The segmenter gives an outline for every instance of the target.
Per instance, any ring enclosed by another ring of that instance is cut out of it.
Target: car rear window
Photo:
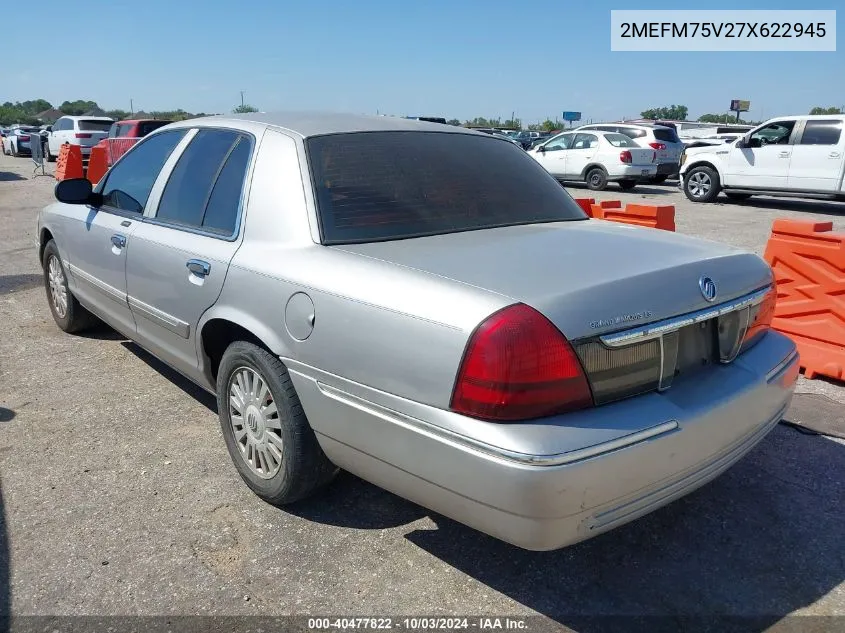
[[[139,123],[139,136],[143,137],[153,131],[172,122],[170,121],[147,121]]]
[[[628,137],[624,135],[615,133],[605,133],[605,139],[612,145],[616,147],[637,147],[639,146],[635,143]]]
[[[586,215],[553,177],[539,164],[514,144],[486,136],[451,133],[390,131],[324,135],[307,139],[306,146],[317,200],[323,244],[336,244],[391,240],[514,225],[586,219]]]
[[[78,129],[82,131],[97,131],[108,132],[113,122],[112,121],[96,120],[78,120]]]
[[[678,143],[680,142],[680,138],[678,137],[677,133],[674,129],[670,128],[654,128],[654,135],[657,140],[665,142]]]

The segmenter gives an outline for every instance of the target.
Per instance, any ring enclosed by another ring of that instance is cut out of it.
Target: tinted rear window
[[[97,131],[108,132],[113,122],[112,121],[92,120],[78,120],[78,129],[84,131]]]
[[[654,135],[657,140],[665,142],[677,143],[681,142],[675,130],[671,128],[654,128]]]
[[[148,121],[139,123],[139,136],[143,137],[153,131],[170,123],[170,121]]]
[[[306,144],[318,204],[323,242],[329,244],[390,240],[512,225],[586,219],[585,215],[563,188],[533,159],[512,143],[484,136],[445,133],[398,132],[368,132],[320,136],[307,139]]]

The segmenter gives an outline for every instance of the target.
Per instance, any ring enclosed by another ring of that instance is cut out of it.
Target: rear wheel
[[[42,262],[45,290],[52,315],[59,328],[65,332],[70,333],[78,332],[97,324],[97,318],[80,305],[68,288],[64,267],[55,242],[50,239],[45,248]]]
[[[697,202],[711,202],[715,200],[721,190],[718,173],[713,169],[706,166],[692,168],[685,176],[684,183],[684,191],[688,199]]]
[[[632,180],[620,180],[618,183],[620,187],[623,191],[628,191],[633,189],[637,185],[636,181]]]
[[[242,479],[257,496],[274,505],[285,505],[309,496],[332,479],[339,470],[325,456],[306,417],[287,370],[280,360],[263,348],[245,341],[236,341],[228,347],[222,358],[217,377],[217,399],[221,429],[231,458]]]
[[[607,175],[603,168],[596,167],[589,170],[586,175],[586,182],[589,189],[594,190],[604,190],[607,185]]]
[[[19,157],[19,154],[16,143],[12,143],[11,146],[11,152],[13,157]]]

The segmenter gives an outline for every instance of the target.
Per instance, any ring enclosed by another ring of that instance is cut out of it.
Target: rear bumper
[[[356,389],[342,380],[285,359],[305,410],[326,454],[336,465],[401,496],[507,542],[532,550],[552,550],[587,539],[637,518],[688,493],[718,476],[760,442],[787,411],[798,374],[798,359],[793,343],[773,331],[734,363],[716,368],[700,379],[677,383],[669,390],[523,426],[542,427],[548,452],[519,453],[521,424],[498,425],[501,434],[495,445],[469,435],[450,432],[418,415],[423,405],[415,405],[416,418],[403,413],[401,400],[378,391],[371,400],[353,394]],[[572,437],[582,437],[585,431],[608,434],[611,440],[562,449]],[[385,397],[395,401],[384,407]]]
[[[608,181],[630,180],[645,181],[657,174],[657,168],[653,165],[633,165],[631,166],[620,166],[615,168],[612,173],[608,173]]]

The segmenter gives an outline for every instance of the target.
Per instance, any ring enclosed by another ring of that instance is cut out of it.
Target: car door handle
[[[779,153],[779,157],[784,158],[791,156],[790,155],[790,153],[785,151],[783,151]]]
[[[111,243],[116,247],[121,249],[125,247],[126,243],[126,237],[120,234],[115,234],[111,236]]]
[[[192,259],[185,263],[190,272],[200,277],[204,277],[210,274],[210,264],[204,261],[196,259]]]
[[[832,151],[829,155],[830,158],[838,158],[841,156],[840,152],[836,151]]]

